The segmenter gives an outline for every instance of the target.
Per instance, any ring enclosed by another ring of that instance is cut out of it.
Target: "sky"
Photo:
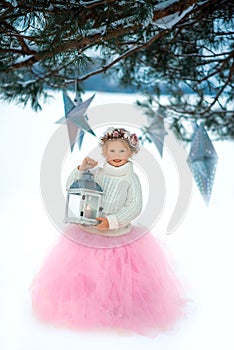
[[[91,135],[86,135],[81,152],[77,148],[70,154],[66,127],[54,123],[64,115],[63,108],[62,95],[56,94],[54,99],[43,105],[43,110],[38,113],[32,111],[29,107],[23,108],[14,104],[1,103],[0,108],[1,121],[0,138],[1,177],[0,190],[1,196],[0,209],[1,219],[0,270],[1,277],[0,282],[0,316],[0,348],[6,350],[48,350],[54,348],[58,350],[73,349],[115,349],[131,347],[137,350],[145,349],[182,350],[233,348],[234,344],[233,335],[234,292],[233,273],[234,260],[233,247],[234,167],[233,162],[234,144],[230,142],[215,142],[214,145],[219,157],[214,185],[209,206],[206,206],[194,182],[190,185],[189,176],[186,169],[181,174],[177,161],[176,150],[179,146],[180,161],[187,150],[171,136],[171,142],[165,140],[165,147],[162,160],[153,145],[144,145],[142,151],[145,156],[136,156],[134,163],[144,189],[144,214],[140,218],[150,221],[152,233],[164,242],[171,253],[176,272],[183,282],[189,302],[188,315],[172,331],[152,339],[138,335],[120,334],[109,332],[82,332],[60,329],[39,322],[32,314],[30,296],[30,285],[42,262],[60,234],[49,209],[46,185],[42,183],[40,176],[45,174],[48,178],[48,183],[53,187],[53,172],[59,170],[61,175],[58,191],[65,193],[64,184],[69,173],[83,158],[88,152],[101,163],[103,161],[97,145],[97,138]],[[125,123],[133,132],[140,133],[140,128],[146,121],[142,113],[134,104],[137,95],[97,93],[88,112],[89,120],[98,137],[110,123],[118,125]],[[179,213],[180,219],[172,233],[167,235],[167,228],[181,191],[184,191],[184,205]],[[150,166],[158,171],[160,184],[165,185],[165,194],[148,174]],[[155,205],[158,209],[157,217],[151,220],[151,199],[155,197]],[[91,96],[91,92],[85,95],[85,99]],[[58,136],[62,144],[56,144]],[[162,207],[157,207],[159,201]]]

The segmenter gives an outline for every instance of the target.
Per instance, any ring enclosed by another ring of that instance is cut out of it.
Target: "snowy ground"
[[[0,346],[2,350],[44,350],[55,349],[59,350],[88,349],[94,348],[100,350],[125,348],[142,349],[184,350],[211,349],[231,349],[234,345],[233,335],[234,293],[233,273],[234,259],[233,248],[234,166],[233,162],[234,144],[225,142],[216,143],[215,147],[219,156],[219,161],[210,206],[206,207],[194,184],[192,198],[183,221],[171,235],[166,235],[165,231],[177,198],[179,179],[170,154],[166,152],[163,161],[158,157],[156,149],[149,147],[162,170],[167,192],[165,203],[161,216],[153,229],[154,233],[162,238],[171,251],[177,267],[178,274],[185,282],[191,304],[188,316],[172,332],[150,339],[137,335],[102,333],[85,333],[59,329],[39,323],[31,313],[29,286],[46,253],[53,245],[58,233],[43,204],[40,186],[41,161],[48,143],[60,126],[53,123],[64,115],[61,95],[43,107],[43,111],[37,114],[28,108],[24,109],[14,105],[2,104],[0,108],[1,120],[0,148],[1,160],[0,208],[1,214],[0,271],[1,275],[0,322],[1,329]],[[109,109],[112,120],[120,121],[126,110],[129,122],[129,107],[133,116],[133,128],[142,121],[139,111],[133,112],[135,96],[98,93],[92,104],[90,121],[91,125],[98,125],[97,130],[101,130],[105,123],[98,124],[98,116]],[[91,136],[86,138],[83,151],[79,153],[75,151],[72,155],[68,151],[63,161],[62,176],[62,184],[70,170],[77,164],[86,152],[92,150],[97,140]],[[147,178],[142,179],[147,195]]]

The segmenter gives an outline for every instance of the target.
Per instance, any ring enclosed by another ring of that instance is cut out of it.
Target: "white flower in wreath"
[[[110,127],[106,130],[105,135],[110,134],[112,134],[115,129],[116,128]]]
[[[131,132],[126,131],[124,135],[125,140],[126,139],[129,139],[131,134],[129,133]]]

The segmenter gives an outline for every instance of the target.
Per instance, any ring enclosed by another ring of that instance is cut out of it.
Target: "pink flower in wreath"
[[[113,137],[115,138],[119,136],[119,133],[116,129],[113,133]]]
[[[135,134],[131,134],[130,139],[130,144],[134,147],[138,144],[139,140],[138,142],[138,138],[136,134],[134,133]]]

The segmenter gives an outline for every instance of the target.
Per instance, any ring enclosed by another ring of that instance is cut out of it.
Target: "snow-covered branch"
[[[224,118],[225,105],[220,102],[225,95],[228,101],[233,102],[233,75],[234,9],[231,0],[166,0],[162,1],[150,0],[123,0],[119,1],[109,0],[53,0],[44,2],[35,0],[25,1],[21,0],[12,2],[4,0],[1,2],[0,19],[0,47],[1,97],[8,100],[17,99],[21,103],[31,102],[34,108],[39,108],[38,98],[46,94],[47,89],[57,89],[72,85],[76,79],[81,90],[81,83],[96,75],[109,71],[110,75],[115,74],[119,84],[159,96],[163,92],[172,95],[169,108],[175,108],[176,119],[181,116],[211,118],[215,110],[216,116],[220,111],[220,118]],[[194,106],[188,104],[184,97],[184,91],[196,94]],[[205,95],[208,91],[213,96],[213,100],[206,101]]]

